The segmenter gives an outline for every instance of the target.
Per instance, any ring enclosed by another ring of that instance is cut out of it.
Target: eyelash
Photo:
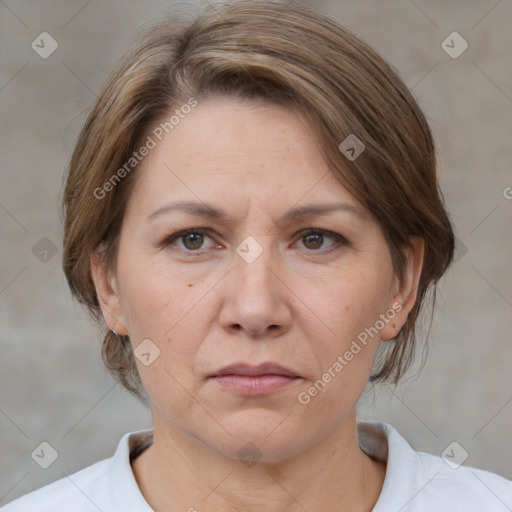
[[[346,238],[341,235],[328,230],[317,228],[310,228],[299,232],[300,236],[299,239],[303,239],[307,236],[314,235],[320,235],[329,237],[335,240],[335,242],[330,248],[322,250],[309,250],[308,252],[319,254],[327,254],[342,246],[348,246],[350,245]],[[183,230],[172,234],[164,239],[161,244],[164,247],[168,247],[176,240],[180,239],[188,234],[201,234],[210,236],[210,229],[206,228],[190,228],[192,229]],[[201,249],[194,250],[175,248],[192,256],[197,254],[201,254]]]

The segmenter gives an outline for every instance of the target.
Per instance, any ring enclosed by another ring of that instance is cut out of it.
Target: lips
[[[278,375],[293,378],[301,377],[297,373],[292,370],[275,363],[269,362],[268,362],[257,365],[253,365],[246,363],[236,363],[225,367],[210,375],[210,377],[216,377],[229,375],[250,376],[250,377],[266,375]]]
[[[267,362],[256,366],[246,363],[238,363],[227,366],[210,375],[211,380],[220,386],[223,390],[247,397],[267,395],[288,387],[302,380],[301,376],[292,370],[275,363]]]

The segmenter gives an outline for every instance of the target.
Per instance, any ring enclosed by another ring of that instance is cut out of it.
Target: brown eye
[[[212,240],[208,234],[208,230],[204,228],[195,228],[193,229],[185,230],[175,233],[168,237],[162,242],[162,246],[166,247],[169,246],[187,253],[200,252],[200,249],[208,249],[208,247],[203,247],[205,242],[205,238]]]
[[[309,229],[311,230],[304,231],[300,239],[305,247],[311,252],[327,253],[336,249],[342,246],[348,246],[349,243],[344,236],[322,229]],[[331,244],[326,247],[322,247],[326,239],[331,239]]]
[[[200,249],[202,245],[204,240],[204,234],[196,232],[191,232],[182,236],[181,239],[185,247],[190,250],[195,250]]]
[[[323,240],[323,236],[324,235],[315,233],[313,234],[304,235],[303,240],[305,240],[305,246],[310,249],[318,249],[322,246]]]

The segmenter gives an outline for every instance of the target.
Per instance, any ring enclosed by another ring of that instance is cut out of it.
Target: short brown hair
[[[415,327],[427,290],[432,289],[435,303],[435,285],[453,259],[454,237],[436,177],[436,153],[433,137],[424,114],[397,72],[371,47],[354,33],[330,18],[300,4],[248,0],[207,7],[192,19],[159,19],[128,52],[111,73],[82,130],[71,158],[63,202],[65,217],[63,268],[73,296],[87,306],[95,319],[100,321],[101,313],[90,269],[90,255],[101,246],[107,265],[115,269],[120,231],[126,206],[137,175],[136,171],[126,173],[100,200],[97,193],[129,159],[156,123],[167,117],[172,110],[192,97],[232,97],[264,100],[296,109],[304,116],[323,154],[338,179],[378,221],[387,239],[396,276],[402,282],[411,238],[417,236],[425,240],[424,263],[419,283],[417,300],[397,338],[387,343],[377,362],[377,370],[370,380],[398,382],[413,361],[416,336]],[[109,330],[104,337],[102,354],[104,362],[116,379],[142,400],[144,391],[138,375],[128,336],[118,338]],[[352,161],[340,151],[339,144],[353,134],[365,144],[365,151]]]

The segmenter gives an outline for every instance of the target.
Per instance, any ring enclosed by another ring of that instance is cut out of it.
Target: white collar
[[[388,467],[379,502],[388,503],[388,496],[393,496],[393,500],[397,503],[397,492],[401,488],[405,494],[409,491],[413,482],[396,482],[393,478],[395,468],[399,465],[401,478],[407,476],[412,479],[413,469],[405,471],[404,465],[415,463],[415,453],[412,449],[393,427],[384,423],[372,422],[358,422],[357,426],[359,442],[362,450],[371,457],[378,460],[387,461]],[[143,512],[153,512],[139,488],[130,463],[130,453],[153,436],[153,427],[125,434],[121,439],[114,455],[111,460],[111,467],[109,473],[109,487],[113,495],[114,503],[121,508],[130,505],[134,509]],[[386,512],[376,504],[373,512]],[[395,448],[390,451],[388,447],[391,439]],[[404,494],[404,504],[409,495]]]

